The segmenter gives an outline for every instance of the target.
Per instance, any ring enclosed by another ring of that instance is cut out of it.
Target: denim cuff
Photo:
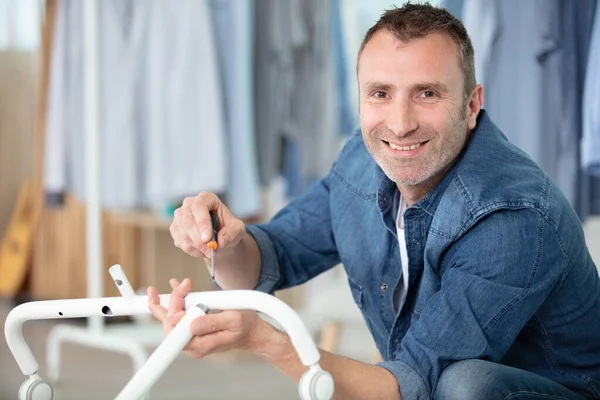
[[[418,373],[412,368],[400,361],[386,361],[375,364],[384,368],[391,372],[395,376],[399,383],[399,389],[403,400],[430,400],[431,396],[427,387],[424,381]]]
[[[255,225],[246,225],[246,231],[254,237],[258,245],[261,257],[261,270],[258,283],[254,290],[264,292],[272,295],[276,289],[281,277],[279,269],[279,263],[273,242],[265,231]]]

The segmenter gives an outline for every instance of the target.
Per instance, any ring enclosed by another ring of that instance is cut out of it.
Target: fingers
[[[199,249],[203,247],[202,246],[202,243],[195,244],[190,237],[185,229],[179,224],[182,219],[182,213],[185,212],[181,209],[177,209],[175,212],[175,217],[172,222],[169,229],[175,246],[182,249],[186,253],[194,257],[205,257],[204,253]]]
[[[212,226],[209,211],[216,211],[219,221],[219,225],[224,226],[225,224],[223,212],[224,206],[215,194],[208,192],[202,192],[191,200],[189,208],[194,220],[195,225],[198,229],[199,233],[199,237],[202,243],[207,243],[212,238]]]
[[[191,279],[186,278],[180,283],[175,279],[170,279],[170,284],[174,291],[172,291],[168,308],[167,316],[171,316],[185,308],[185,298],[189,293],[191,289]]]
[[[204,233],[201,231],[202,225],[198,223],[198,213],[203,214],[209,211],[208,205],[201,203],[204,206],[198,211],[193,207],[198,204],[198,199],[204,194],[200,194],[194,198],[190,197],[186,198],[183,202],[180,213],[178,222],[185,235],[187,235],[192,245],[198,250],[202,250],[202,245],[206,243],[210,239],[204,239]]]
[[[194,257],[208,257],[206,244],[210,239],[212,235],[212,229],[210,221],[209,210],[218,210],[222,204],[215,194],[208,192],[202,192],[195,197],[189,197],[184,200],[182,206],[175,210],[175,215],[170,227],[170,231],[175,245]]]
[[[228,208],[213,193],[203,192],[196,197],[192,204],[192,210],[197,226],[199,227],[201,238],[204,242],[208,242],[211,238],[212,234],[212,226],[209,213],[211,210],[216,212],[219,222],[219,230],[217,239],[220,248],[224,248],[228,246],[237,244],[242,238],[245,233],[245,224],[240,220],[234,217]]]
[[[209,212],[214,210],[219,220],[218,244],[220,249],[239,243],[246,233],[245,223],[234,217],[229,210],[214,193],[202,192],[195,197],[189,197],[185,199],[181,207],[175,211],[175,216],[169,228],[175,245],[194,257],[210,258],[210,252],[206,246],[212,236],[212,226]]]
[[[155,287],[152,286],[147,289],[148,301],[148,306],[151,312],[155,318],[161,322],[165,320],[167,314],[167,310],[163,307],[160,304],[159,296],[158,291]]]
[[[238,311],[226,311],[216,314],[206,314],[195,319],[191,324],[190,329],[194,335],[206,335],[217,332],[226,330],[230,331],[237,332],[243,329],[244,322],[243,319],[243,314]]]
[[[264,322],[257,316],[256,312],[225,311],[217,314],[208,314],[194,319],[190,325],[190,330],[194,335],[192,339],[184,348],[184,352],[190,357],[199,358],[212,353],[238,348],[244,350],[251,350],[257,348],[258,344],[264,345],[265,339],[270,333],[268,332],[259,335],[257,330]],[[175,317],[170,317],[168,321],[180,321]]]
[[[180,282],[175,278],[171,278],[169,281],[170,287],[171,285],[172,290],[174,290],[179,286]]]
[[[231,337],[233,335],[229,332],[222,331],[204,336],[194,336],[188,344],[183,349],[184,353],[190,357],[195,358],[201,358],[207,355],[217,352],[230,349],[232,346],[230,345],[233,341]]]
[[[181,283],[176,279],[171,279],[170,284],[173,289],[170,298],[168,309],[166,309],[160,305],[160,300],[158,290],[152,286],[147,289],[148,301],[148,307],[155,318],[164,323],[166,319],[184,310],[185,306],[185,298],[189,293],[191,289],[191,281],[189,278],[185,278]]]

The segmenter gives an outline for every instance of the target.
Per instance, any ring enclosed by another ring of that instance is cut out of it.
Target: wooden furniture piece
[[[0,121],[12,121],[14,125],[0,125],[0,147],[0,163],[4,164],[0,170],[4,172],[1,181],[10,180],[21,183],[18,196],[8,225],[2,236],[0,243],[0,296],[14,297],[20,292],[26,281],[31,263],[34,238],[42,209],[43,193],[43,170],[44,136],[47,106],[46,101],[49,76],[49,67],[56,8],[56,0],[46,0],[45,19],[41,23],[42,41],[39,74],[34,73],[37,55],[33,53],[3,52],[0,59],[8,64],[1,63],[0,69],[7,68],[7,73],[0,75],[8,77],[0,83],[0,92],[13,94],[19,99],[2,102],[1,108],[7,107],[7,119],[0,113]],[[39,87],[37,91],[37,107],[33,107],[36,96],[32,93],[39,80]],[[30,115],[32,109],[36,110],[32,119]],[[0,188],[5,185],[0,182]],[[23,182],[23,174],[26,178]]]

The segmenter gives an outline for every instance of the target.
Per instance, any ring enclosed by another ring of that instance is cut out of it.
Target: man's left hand
[[[190,329],[194,335],[184,349],[185,354],[193,358],[200,358],[213,353],[222,352],[234,349],[240,349],[254,353],[260,350],[262,344],[268,340],[269,328],[274,329],[257,315],[256,311],[238,311],[228,310],[222,312],[204,315],[194,320],[191,324]],[[191,289],[191,280],[186,278],[181,283],[175,279],[170,280],[172,291],[168,310],[160,305],[158,292],[155,287],[148,287],[148,294],[149,308],[155,318],[162,322],[165,335],[169,333],[182,318],[185,314],[185,298]]]

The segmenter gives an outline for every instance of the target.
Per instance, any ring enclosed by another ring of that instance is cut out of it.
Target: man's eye
[[[428,90],[422,92],[422,96],[426,98],[431,98],[435,97],[435,92]]]
[[[382,91],[376,91],[373,95],[375,98],[382,99],[386,98],[386,93]]]

